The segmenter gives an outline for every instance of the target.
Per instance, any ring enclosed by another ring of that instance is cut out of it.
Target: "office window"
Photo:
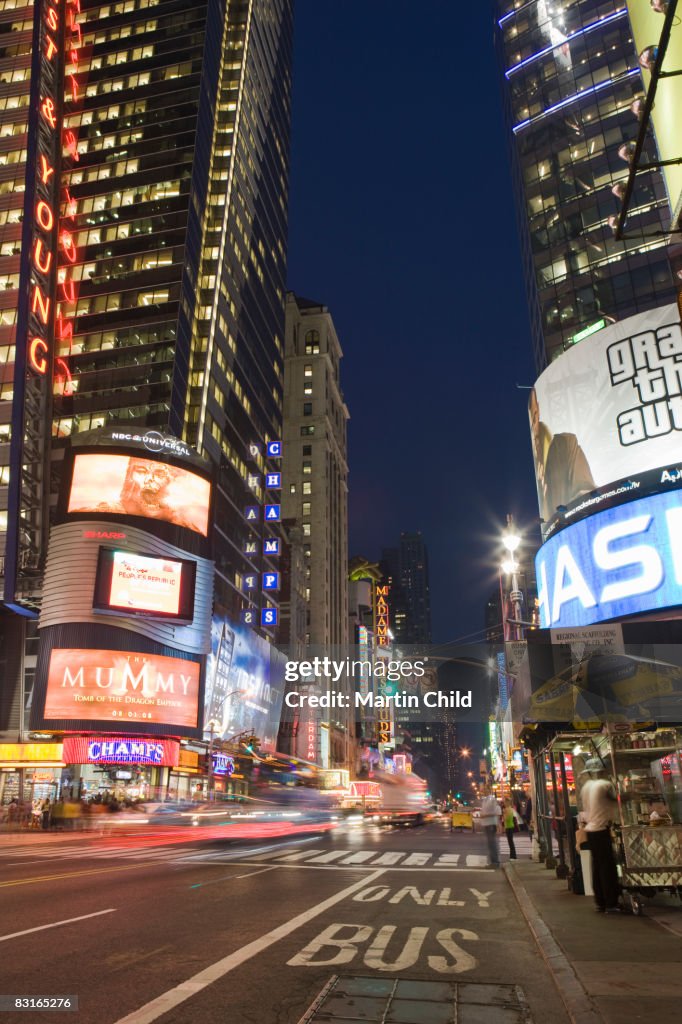
[[[304,460],[302,464],[302,473],[305,475],[310,475],[312,472],[312,462],[309,460]]]
[[[304,402],[303,405],[303,415],[308,416],[312,415],[312,402]]]
[[[305,481],[302,485],[302,492],[304,495],[311,494],[312,489],[312,485],[310,481]]]
[[[307,456],[311,456],[312,452],[312,446],[310,445],[303,445],[302,448],[302,454],[304,457]]]
[[[320,350],[319,343],[320,338],[318,330],[311,330],[305,333],[305,354],[319,354]]]
[[[311,513],[311,502],[302,502],[302,516],[309,516]]]
[[[308,426],[301,426],[300,431],[301,436],[308,436],[313,435],[315,431],[315,427],[312,425]]]
[[[304,364],[304,378],[308,378],[312,377],[313,373],[313,368],[312,364]]]
[[[304,395],[307,396],[312,396],[313,391],[312,386],[312,384],[308,384],[304,385]]]
[[[309,523],[302,523],[302,530],[303,536],[310,536],[311,534],[311,524]]]

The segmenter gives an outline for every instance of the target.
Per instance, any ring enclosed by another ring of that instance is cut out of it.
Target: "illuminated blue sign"
[[[250,626],[256,626],[256,612],[252,609],[241,610],[240,617],[240,621],[244,624]]]
[[[601,621],[682,605],[682,494],[677,491],[647,497],[594,515],[565,529],[542,546],[536,558],[536,570],[541,623],[542,628],[586,626]]]
[[[281,515],[281,506],[278,504],[265,505],[265,521],[280,521]]]
[[[262,585],[264,590],[275,590],[279,589],[280,584],[278,572],[263,573],[263,581]]]
[[[266,555],[280,555],[280,541],[276,538],[269,538],[264,540],[263,545],[263,553]]]
[[[261,610],[261,625],[264,627],[275,627],[278,623],[278,610],[275,608],[265,608]]]
[[[281,473],[276,472],[266,474],[266,487],[269,489],[281,489]]]
[[[244,577],[243,584],[243,588],[246,590],[251,590],[257,588],[257,577],[254,575],[248,575]]]
[[[245,519],[249,522],[254,522],[258,521],[259,517],[259,506],[247,506],[244,511]]]
[[[114,739],[110,740],[98,740],[89,742],[87,750],[87,762],[102,763],[164,764],[164,747],[162,742],[141,741],[124,739]]]
[[[282,445],[281,441],[272,441],[267,443],[267,456],[273,458],[278,458],[282,456]]]
[[[213,773],[216,775],[226,775],[231,776],[235,770],[235,765],[234,760],[231,756],[220,753],[215,753],[213,756]]]

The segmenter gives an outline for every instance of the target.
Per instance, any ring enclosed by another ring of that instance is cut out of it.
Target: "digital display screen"
[[[145,555],[119,550],[100,548],[93,605],[96,610],[110,612],[114,614],[145,615],[191,622],[193,617],[196,563],[188,560]]]
[[[79,720],[108,721],[118,728],[124,723],[143,725],[160,724],[176,727],[196,728],[198,717],[201,662],[147,653],[96,649],[53,649],[50,654],[44,716],[46,720],[62,721]]]
[[[84,453],[75,455],[73,473],[67,509],[69,513],[100,513],[111,515],[131,516],[162,520],[195,531],[207,537],[211,492],[211,482],[195,472],[149,458],[107,453]]]
[[[536,569],[541,628],[563,628],[588,626],[600,622],[682,605],[682,492],[678,491],[645,498],[594,515],[567,528],[547,541],[540,549],[536,558]]]

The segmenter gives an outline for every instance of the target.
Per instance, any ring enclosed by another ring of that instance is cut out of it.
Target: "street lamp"
[[[500,582],[503,622],[503,635],[505,641],[522,639],[522,614],[521,605],[523,596],[519,586],[517,573],[519,569],[519,565],[514,556],[521,543],[521,538],[515,527],[513,517],[510,513],[507,517],[507,525],[502,538],[503,545],[510,556],[501,563],[501,569],[505,576],[511,577],[511,588],[508,595],[512,608],[512,622],[506,614],[505,599],[502,584],[502,576],[500,576]]]

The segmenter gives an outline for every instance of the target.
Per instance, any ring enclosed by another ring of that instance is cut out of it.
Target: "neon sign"
[[[377,585],[375,589],[375,618],[376,640],[377,646],[382,647],[386,647],[390,646],[389,630],[389,608],[387,600],[389,589],[388,585],[381,586]]]
[[[35,374],[46,377],[53,368],[56,386],[65,396],[73,393],[71,375],[63,354],[64,345],[71,352],[77,288],[72,272],[78,253],[73,229],[78,207],[65,186],[60,197],[62,163],[73,166],[78,161],[77,138],[73,130],[65,126],[61,89],[65,88],[64,103],[75,104],[82,94],[79,70],[81,59],[82,33],[79,21],[81,0],[49,0],[43,4],[41,23],[41,66],[36,171],[36,190],[30,263],[31,271],[29,322],[28,364]],[[69,73],[65,77],[64,68],[68,62]],[[54,352],[55,339],[60,351]]]
[[[224,775],[231,776],[235,770],[235,765],[233,757],[222,753],[215,753],[213,756],[213,773],[216,775]]]
[[[57,280],[58,292],[55,322],[55,340],[58,350],[55,360],[55,386],[57,392],[69,397],[74,391],[70,370],[64,356],[71,355],[78,287],[73,275],[73,268],[79,258],[75,230],[79,205],[71,194],[68,186],[64,185],[62,191],[61,218],[59,227]],[[66,0],[64,99],[71,113],[84,92],[81,81],[82,47],[82,32],[80,22],[80,0]],[[68,116],[64,124],[62,143],[62,162],[65,170],[73,169],[79,160],[77,133],[72,128],[67,126]]]
[[[63,59],[63,44],[64,34],[62,0],[52,0],[43,4],[40,29],[41,68],[38,119],[35,199],[30,264],[31,271],[28,330],[28,362],[33,372],[42,376],[47,375],[51,362],[51,339],[54,311],[53,306],[58,218],[55,212],[58,203],[59,173],[62,122],[59,89]]]

